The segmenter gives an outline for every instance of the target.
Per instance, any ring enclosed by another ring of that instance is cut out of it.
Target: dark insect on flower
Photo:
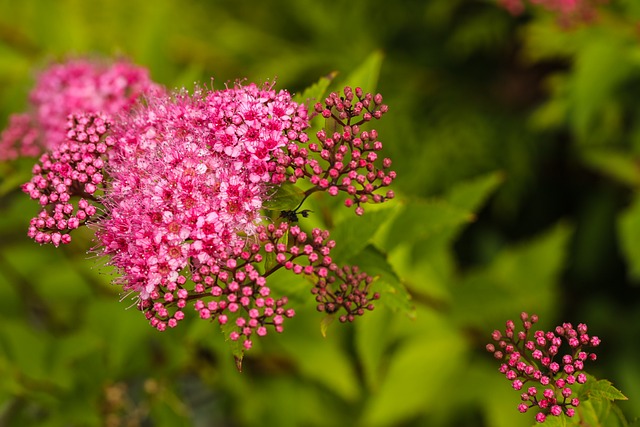
[[[306,209],[299,211],[295,210],[285,210],[281,211],[279,218],[283,218],[285,221],[290,222],[298,222],[299,220],[298,214],[305,218],[307,218],[312,211],[307,209]]]

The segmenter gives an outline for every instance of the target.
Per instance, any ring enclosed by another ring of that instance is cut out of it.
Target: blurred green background
[[[204,321],[190,321],[162,334],[152,329],[127,299],[121,302],[111,273],[85,252],[91,245],[91,234],[76,234],[72,245],[63,248],[39,247],[26,237],[27,223],[38,209],[17,187],[28,180],[31,160],[0,166],[0,426],[369,426],[516,427],[533,425],[533,417],[516,412],[519,399],[484,348],[492,331],[523,311],[538,313],[545,328],[563,322],[586,323],[604,341],[589,373],[610,380],[630,398],[619,405],[631,421],[640,418],[640,107],[640,1],[611,1],[593,23],[562,27],[552,14],[537,9],[515,18],[488,0],[376,0],[156,1],[0,0],[0,128],[4,128],[10,113],[24,111],[36,69],[71,55],[121,55],[149,68],[153,79],[170,87],[192,87],[195,81],[220,87],[237,77],[259,82],[277,77],[278,87],[298,92],[335,70],[335,88],[351,74],[381,66],[377,86],[391,110],[376,127],[398,174],[394,187],[398,196],[380,216],[371,211],[361,218],[340,210],[332,220],[341,228],[375,224],[379,231],[342,258],[396,273],[377,309],[349,325],[331,325],[325,339],[311,299],[294,298],[298,315],[286,324],[284,334],[268,336],[246,355],[243,372],[239,374],[219,331]],[[403,284],[412,298],[390,290]]]

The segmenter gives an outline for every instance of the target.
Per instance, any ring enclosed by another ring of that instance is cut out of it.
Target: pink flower
[[[168,323],[171,328],[184,318],[181,309],[190,301],[201,319],[216,319],[222,325],[233,323],[229,339],[241,342],[246,351],[252,346],[251,335],[265,336],[268,324],[281,333],[283,320],[294,315],[294,311],[285,309],[286,298],[265,298],[270,292],[265,279],[254,266],[262,261],[261,248],[269,243],[271,248],[283,234],[273,238],[260,224],[263,204],[282,181],[274,172],[283,147],[300,139],[309,124],[306,108],[293,102],[288,92],[272,90],[272,86],[237,85],[220,91],[197,90],[192,96],[185,91],[152,98],[115,122],[108,139],[114,146],[108,154],[109,183],[103,199],[105,215],[99,226],[97,237],[102,246],[98,253],[111,257],[109,263],[120,270],[123,290],[138,293],[139,306],[152,326],[163,331]]]
[[[51,150],[66,142],[66,124],[68,115],[100,112],[108,119],[122,112],[127,112],[139,97],[162,89],[149,79],[147,70],[123,60],[113,62],[83,59],[75,59],[60,63],[55,63],[38,75],[37,82],[29,97],[30,110],[25,113],[12,115],[9,120],[9,125],[0,136],[0,161],[13,159],[22,156],[37,156],[47,150]]]

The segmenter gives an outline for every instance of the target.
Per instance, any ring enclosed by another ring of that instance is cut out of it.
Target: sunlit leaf
[[[465,209],[471,212],[477,212],[482,206],[490,195],[501,185],[505,178],[504,172],[493,172],[467,181],[464,181],[454,186],[446,193],[444,197],[446,201],[459,208]]]
[[[362,218],[355,216],[346,217],[334,227],[330,234],[330,238],[336,241],[336,246],[332,249],[331,254],[332,258],[339,260],[347,260],[358,253],[365,248],[374,237],[376,233],[385,223],[393,218],[394,212],[393,208],[388,207],[366,212]]]
[[[373,245],[369,245],[356,256],[350,259],[350,263],[357,266],[363,271],[376,278],[371,288],[381,295],[379,303],[392,308],[400,313],[414,316],[414,307],[411,301],[411,296],[401,282],[385,254]]]
[[[622,253],[626,260],[629,266],[628,273],[631,277],[637,280],[640,279],[640,197],[636,195],[632,204],[628,207],[619,215],[617,223],[618,235],[621,243]]]
[[[316,102],[322,102],[328,88],[332,81],[334,80],[338,73],[334,71],[330,73],[326,76],[321,77],[317,82],[307,88],[301,93],[296,94],[293,98],[294,101],[298,103],[308,103],[311,105],[307,106],[311,109]]]
[[[383,248],[390,251],[401,243],[412,243],[442,235],[450,236],[463,225],[472,221],[475,217],[466,209],[460,208],[448,202],[438,199],[431,200],[413,200],[407,203],[398,214],[394,217],[393,222],[386,232]]]
[[[356,69],[347,76],[344,81],[340,82],[342,86],[349,86],[353,89],[360,87],[366,92],[372,92],[376,90],[381,67],[385,55],[380,51],[375,51]]]
[[[636,157],[624,152],[611,149],[606,149],[602,148],[598,149],[585,149],[581,151],[581,155],[582,159],[587,165],[601,173],[623,184],[636,188],[640,187],[640,162]]]
[[[286,182],[276,188],[275,193],[262,204],[265,209],[276,211],[292,210],[296,208],[304,198],[304,191],[295,185],[287,182]]]

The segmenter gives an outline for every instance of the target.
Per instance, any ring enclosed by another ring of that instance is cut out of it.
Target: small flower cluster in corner
[[[596,336],[589,336],[586,324],[579,324],[575,329],[571,323],[564,323],[552,331],[532,330],[533,326],[538,320],[538,316],[523,312],[520,316],[524,330],[517,331],[513,321],[507,321],[504,333],[496,330],[491,335],[495,343],[487,344],[486,349],[502,362],[499,371],[511,382],[514,389],[522,392],[521,397],[522,403],[518,405],[518,410],[523,413],[531,409],[536,409],[536,422],[543,423],[549,415],[573,417],[580,402],[572,387],[587,382],[587,376],[584,371],[585,363],[596,360],[597,356],[590,350],[600,345],[600,339]]]
[[[41,206],[41,212],[31,220],[28,235],[39,244],[69,244],[72,230],[90,225],[96,230],[94,252],[121,273],[115,281],[125,293],[133,296],[150,325],[160,331],[175,327],[193,310],[198,317],[220,325],[238,360],[252,347],[254,338],[267,335],[269,328],[282,333],[284,320],[295,316],[286,295],[273,295],[268,277],[279,270],[310,277],[318,310],[348,323],[373,308],[379,293],[371,293],[372,277],[355,266],[337,264],[329,254],[336,243],[329,238],[329,231],[316,228],[306,233],[298,223],[299,216],[308,217],[309,210],[299,210],[311,193],[346,194],[345,206],[362,216],[365,203],[382,203],[395,196],[388,188],[396,177],[389,158],[378,158],[382,147],[376,130],[363,128],[389,111],[379,95],[345,87],[342,94],[332,93],[309,114],[306,104],[295,102],[287,90],[274,90],[274,83],[259,84],[238,82],[219,90],[198,87],[191,94],[186,90],[169,91],[148,80],[146,70],[123,62],[112,63],[77,60],[55,65],[43,72],[30,98],[35,112],[15,116],[0,142],[0,161],[28,155],[40,155],[31,179],[21,189]],[[280,218],[269,220],[270,202],[285,185],[290,186],[307,179],[306,189],[289,198]],[[306,133],[314,116],[330,121],[331,127],[317,132],[315,143]]]
[[[505,9],[513,15],[521,15],[526,9],[525,5],[527,2],[532,6],[539,6],[545,10],[555,14],[562,25],[569,26],[576,23],[583,22],[591,22],[597,15],[597,10],[599,5],[607,3],[610,0],[498,0],[501,7]]]

